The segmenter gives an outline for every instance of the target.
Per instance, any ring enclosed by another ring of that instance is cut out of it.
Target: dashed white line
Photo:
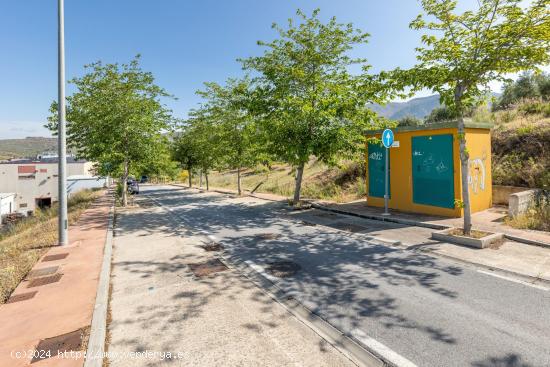
[[[504,276],[494,272],[481,270],[477,270],[477,272],[495,277],[501,279],[516,283],[535,288],[545,291],[549,291],[550,289],[541,285],[530,283],[529,282]]]
[[[354,329],[350,332],[352,336],[367,347],[377,353],[388,361],[399,367],[417,367],[417,365],[412,362],[404,357],[395,352],[385,345],[374,339],[368,336],[366,333],[359,329]]]

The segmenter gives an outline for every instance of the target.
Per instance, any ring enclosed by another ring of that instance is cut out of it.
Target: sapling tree
[[[376,119],[376,114],[366,108],[368,102],[382,102],[383,86],[367,73],[366,60],[348,56],[355,45],[365,44],[369,35],[354,28],[352,24],[339,24],[334,17],[324,24],[319,17],[319,9],[309,16],[298,10],[298,25],[290,18],[286,29],[274,23],[273,27],[278,33],[278,37],[270,42],[257,42],[266,49],[262,55],[241,60],[245,69],[252,72],[255,87],[253,95],[256,102],[251,105],[267,138],[265,147],[278,158],[292,165],[296,170],[293,204],[299,204],[304,167],[312,156],[331,164],[343,155],[349,154],[363,147],[363,130]],[[362,75],[352,75],[348,69],[352,64],[366,69]]]
[[[252,167],[262,158],[258,130],[250,106],[252,102],[250,80],[246,78],[239,80],[230,78],[224,86],[214,83],[205,83],[206,89],[196,92],[206,100],[202,106],[203,118],[210,126],[210,136],[214,138],[217,144],[218,163],[224,168],[235,169],[237,173],[237,194],[242,195],[241,175],[243,168]]]
[[[122,186],[122,205],[127,206],[127,180],[132,167],[151,161],[160,149],[159,145],[165,144],[162,134],[172,123],[171,111],[162,103],[161,98],[172,97],[164,89],[156,85],[152,73],[143,71],[139,66],[139,55],[128,64],[105,64],[98,62],[85,66],[87,72],[84,76],[75,78],[70,81],[76,88],[76,92],[67,98],[67,136],[68,146],[80,157],[97,162],[99,167],[108,167],[110,172],[117,172],[121,174]],[[57,130],[56,103],[50,108],[53,114],[49,119],[48,128],[55,132]]]

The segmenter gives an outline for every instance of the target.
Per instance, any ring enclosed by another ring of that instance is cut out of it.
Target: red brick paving
[[[68,253],[66,258],[45,262],[40,261],[34,266],[33,270],[54,266],[59,266],[58,272],[63,274],[60,281],[28,289],[29,281],[22,281],[11,296],[36,291],[34,298],[18,302],[0,305],[0,366],[28,366],[32,357],[22,358],[14,358],[12,353],[33,350],[41,340],[75,331],[91,324],[108,225],[109,211],[112,201],[111,196],[104,194],[90,208],[85,211],[77,222],[69,228],[70,245],[62,248],[56,247],[50,249],[41,260],[46,256]],[[84,359],[71,358],[61,359],[56,356],[35,362],[31,366],[41,367],[48,366],[65,367],[83,366]]]

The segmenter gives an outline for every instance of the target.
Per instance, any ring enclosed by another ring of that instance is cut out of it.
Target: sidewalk
[[[83,366],[83,358],[74,357],[60,358],[57,353],[57,346],[64,350],[85,351],[85,345],[81,345],[81,338],[89,332],[95,301],[99,273],[103,257],[103,252],[112,198],[106,193],[84,212],[76,224],[70,226],[69,233],[70,245],[62,248],[56,247],[49,250],[28,275],[26,280],[20,283],[7,303],[0,307],[0,366],[28,366],[32,357],[28,351],[53,348],[51,358],[35,361],[32,365],[37,367],[48,366],[64,367]],[[63,336],[56,340],[47,340],[49,346],[43,344],[39,347],[40,341],[58,336]]]
[[[383,208],[371,207],[367,206],[364,200],[354,202],[341,204],[323,201],[314,201],[318,204],[328,208],[337,210],[352,214],[375,218],[380,220],[393,221],[404,224],[409,224],[422,226],[445,227],[458,227],[462,226],[463,218],[453,218],[441,217],[419,214],[413,214],[390,210],[391,217],[382,217]],[[550,248],[550,233],[541,231],[517,229],[504,224],[503,219],[508,215],[505,207],[495,207],[493,208],[472,214],[472,223],[474,228],[487,231],[503,233],[513,239],[520,238],[529,241],[538,242],[542,245],[546,244]]]
[[[504,211],[495,208],[478,213],[473,214],[472,218],[475,228],[504,233],[512,238],[520,237],[524,240],[537,242],[539,246],[532,245],[512,240],[507,240],[497,248],[476,249],[463,246],[436,241],[431,239],[431,231],[450,226],[459,226],[462,218],[448,218],[398,212],[391,210],[392,216],[388,217],[381,216],[384,209],[367,206],[364,201],[359,201],[341,204],[332,202],[312,200],[311,202],[320,208],[358,217],[351,221],[363,226],[365,230],[360,232],[385,239],[400,242],[406,247],[412,250],[427,252],[484,267],[511,273],[518,276],[527,277],[531,282],[539,280],[550,282],[550,234],[541,231],[523,230],[515,229],[502,224],[502,218],[506,215]],[[272,194],[255,193],[251,196],[261,199],[275,201],[286,201],[287,198]],[[228,194],[235,194],[234,190],[220,189],[210,190]],[[540,244],[549,244],[547,247]]]
[[[350,361],[306,326],[293,317],[281,306],[236,271],[216,261],[217,252],[207,252],[202,247],[204,238],[194,236],[183,228],[180,222],[166,210],[155,205],[143,205],[142,208],[118,211],[113,254],[110,338],[108,349],[110,366],[234,366],[354,366]],[[193,264],[206,264],[212,260],[211,266],[194,267]]]

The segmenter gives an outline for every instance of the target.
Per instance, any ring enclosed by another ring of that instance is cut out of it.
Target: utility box
[[[367,177],[366,181],[367,191],[367,206],[384,207],[385,179],[385,157],[388,151],[389,157],[389,208],[407,212],[420,213],[456,217],[462,216],[461,166],[460,161],[457,122],[450,122],[418,127],[400,127],[393,129],[395,137],[393,146],[386,150],[381,143],[367,142],[366,151]],[[491,147],[490,130],[493,124],[466,122],[466,146],[469,153],[469,168],[468,177],[471,211],[475,212],[490,208],[492,204]],[[382,130],[366,131],[367,138],[381,138]]]

